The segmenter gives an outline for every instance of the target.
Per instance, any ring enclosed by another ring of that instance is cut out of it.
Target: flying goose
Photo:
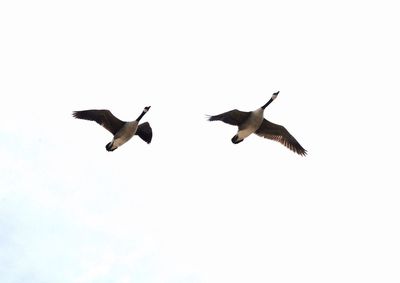
[[[258,136],[274,140],[282,144],[299,155],[305,156],[307,152],[299,143],[283,126],[270,122],[263,118],[264,109],[273,101],[274,101],[279,93],[279,92],[274,93],[268,102],[261,107],[255,110],[256,111],[246,112],[240,111],[236,109],[214,116],[208,116],[208,121],[216,121],[218,120],[231,125],[238,126],[238,133],[230,140],[235,144],[242,142],[246,138],[253,133],[257,134]]]
[[[114,135],[113,140],[106,145],[106,151],[113,151],[131,139],[134,135],[138,135],[141,139],[148,143],[150,143],[152,139],[152,130],[148,122],[138,124],[141,119],[151,107],[147,106],[139,116],[136,120],[128,122],[122,121],[117,118],[108,110],[92,110],[74,111],[72,115],[76,118],[88,120],[97,122],[99,124],[109,131]]]

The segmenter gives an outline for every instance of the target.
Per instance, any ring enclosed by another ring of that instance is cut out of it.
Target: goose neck
[[[146,111],[144,111],[138,116],[139,117],[135,120],[139,122],[146,113]]]
[[[268,102],[261,107],[263,110],[275,99],[271,98]]]

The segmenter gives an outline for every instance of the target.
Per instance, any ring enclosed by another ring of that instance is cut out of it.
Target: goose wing
[[[208,120],[211,121],[216,121],[218,120],[231,125],[237,126],[243,123],[250,116],[251,112],[245,112],[235,109],[218,115],[212,116],[208,116]]]
[[[304,156],[308,153],[291,134],[287,131],[285,127],[268,121],[268,120],[264,119],[260,127],[255,133],[260,136],[269,139],[279,142],[294,152],[300,155]]]
[[[88,120],[96,122],[115,135],[122,127],[125,123],[116,117],[108,110],[84,110],[82,111],[74,111],[72,115],[76,118]]]
[[[143,140],[148,143],[151,143],[152,137],[152,128],[151,128],[149,123],[147,122],[146,122],[139,125],[135,134],[136,135],[137,135]]]

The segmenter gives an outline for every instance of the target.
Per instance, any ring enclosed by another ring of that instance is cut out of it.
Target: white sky
[[[400,200],[398,172],[399,155],[398,112],[400,49],[398,30],[400,23],[396,1],[321,1],[152,1],[80,1],[1,1],[0,6],[0,93],[2,97],[0,119],[0,282],[5,283],[92,283],[115,282],[119,283],[324,282],[399,282],[400,248]],[[287,128],[310,153],[304,159],[277,143],[253,136],[236,146],[229,141],[237,129],[224,123],[206,121],[205,114],[217,114],[236,108],[247,111],[261,107],[277,89],[281,93],[265,112],[266,118]],[[107,108],[122,120],[134,120],[146,105],[153,106],[142,121],[150,121],[154,134],[151,146],[136,138],[112,153],[103,148],[112,136],[93,122],[76,120],[71,117],[72,110]]]

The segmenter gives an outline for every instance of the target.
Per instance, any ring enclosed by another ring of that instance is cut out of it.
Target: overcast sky
[[[399,16],[395,1],[304,1],[125,1],[1,1],[0,6],[0,199],[0,282],[5,283],[124,283],[363,282],[400,282],[400,212],[398,108],[400,63]],[[262,105],[279,89],[280,95],[265,111],[266,118],[287,128],[309,153],[306,157],[298,156],[278,143],[253,136],[236,145],[230,142],[236,128],[219,122],[208,122],[204,115],[221,113],[235,108],[245,111],[254,110]],[[153,106],[142,121],[149,121],[153,129],[153,142],[149,145],[136,137],[113,152],[106,152],[105,146],[113,136],[95,123],[71,118],[72,110],[108,108],[122,120],[134,120],[146,105]]]

